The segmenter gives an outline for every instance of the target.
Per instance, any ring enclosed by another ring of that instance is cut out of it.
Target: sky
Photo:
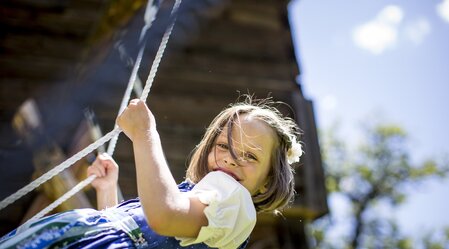
[[[401,125],[409,134],[413,161],[418,163],[428,158],[442,158],[449,153],[449,109],[449,0],[309,0],[292,0],[289,9],[293,38],[301,73],[297,80],[301,83],[305,97],[313,100],[317,122],[319,128],[327,128],[338,122],[341,128],[340,132],[354,146],[360,139],[360,125],[368,119],[377,119]],[[418,186],[409,189],[407,200],[393,215],[398,221],[405,234],[419,237],[423,230],[433,231],[449,224],[449,179],[432,179]],[[329,199],[331,207],[337,209],[333,215],[342,215],[337,196]]]

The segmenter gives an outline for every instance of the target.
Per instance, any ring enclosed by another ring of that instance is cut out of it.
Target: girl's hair
[[[207,129],[205,134],[201,141],[194,150],[185,176],[194,182],[200,181],[208,172],[208,156],[212,149],[217,138],[225,126],[228,128],[228,138],[229,144],[232,145],[231,136],[232,126],[239,115],[246,114],[265,122],[268,126],[272,128],[277,136],[271,158],[271,168],[268,174],[267,189],[264,193],[260,193],[252,197],[255,207],[258,212],[277,211],[291,202],[295,193],[294,188],[294,182],[293,169],[287,160],[287,154],[291,149],[293,144],[297,144],[296,138],[299,133],[299,128],[291,118],[285,117],[273,106],[274,102],[269,99],[257,100],[253,100],[248,96],[245,101],[231,105],[216,116]],[[235,159],[236,156],[231,145],[231,154]]]

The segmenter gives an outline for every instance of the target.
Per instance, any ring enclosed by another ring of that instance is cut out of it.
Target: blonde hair
[[[217,138],[225,126],[228,130],[228,141],[231,141],[231,133],[234,122],[240,115],[246,114],[265,122],[268,126],[272,128],[276,135],[277,143],[274,147],[271,158],[271,167],[269,172],[266,186],[267,191],[252,196],[255,207],[258,212],[278,211],[292,201],[294,194],[294,170],[287,161],[287,152],[292,146],[292,144],[297,142],[296,138],[299,133],[299,128],[291,118],[285,117],[272,105],[276,104],[269,99],[257,100],[253,100],[248,96],[244,102],[235,103],[222,111],[216,116],[207,129],[205,134],[200,142],[193,151],[191,156],[189,166],[186,173],[186,177],[196,183],[202,179],[208,172],[208,156],[212,149]],[[234,158],[237,158],[231,147],[231,153]]]

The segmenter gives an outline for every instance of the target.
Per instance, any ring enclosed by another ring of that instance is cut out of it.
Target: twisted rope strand
[[[121,103],[117,116],[119,116],[123,111],[126,107],[129,101],[132,91],[135,81],[136,83],[137,75],[140,66],[143,55],[143,50],[144,52],[145,45],[142,45],[135,63],[131,76],[129,80],[123,97]],[[117,133],[113,138],[112,136],[111,140],[108,145],[107,152],[108,154],[112,156],[114,152],[118,139],[119,133]],[[118,128],[118,124],[115,124],[113,129]]]
[[[95,180],[97,176],[95,175],[91,175],[76,185],[70,190],[56,200],[38,213],[36,214],[25,223],[29,223],[42,217],[54,209],[80,191],[94,180]],[[17,229],[20,230],[20,228]]]
[[[177,14],[181,1],[182,0],[176,0],[173,7],[170,16],[171,20],[172,19],[162,39],[154,60],[148,77],[141,95],[140,99],[145,101],[147,98],[151,88],[158,69],[160,63],[162,58],[169,39],[176,21],[177,17],[176,12]]]
[[[147,44],[148,36],[147,30],[151,27],[153,21],[159,9],[160,2],[156,1],[150,0],[147,4],[144,16],[145,25],[142,29],[141,34],[139,40],[140,47],[138,55],[135,62],[124,94],[121,102],[117,116],[121,114],[126,107],[129,101],[133,87],[135,83],[138,79],[138,73],[141,63],[146,45]],[[107,153],[112,156],[113,154],[118,140],[119,134],[115,135],[108,144]],[[114,129],[118,127],[115,123]]]
[[[33,190],[56,175],[72,165],[79,160],[95,150],[102,145],[111,139],[112,137],[121,132],[121,128],[116,128],[111,131],[102,137],[79,152],[74,155],[39,177],[13,194],[6,198],[0,202],[0,210],[11,204],[17,200]]]

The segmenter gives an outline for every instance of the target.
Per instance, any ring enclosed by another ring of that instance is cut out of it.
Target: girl
[[[235,104],[221,112],[212,122],[202,140],[193,153],[187,170],[186,181],[177,186],[165,160],[154,116],[143,101],[133,100],[116,121],[132,142],[135,160],[138,192],[139,198],[127,201],[117,205],[117,189],[118,167],[112,158],[105,154],[99,156],[88,170],[88,174],[94,174],[98,176],[92,184],[96,191],[99,211],[91,209],[79,209],[49,216],[15,230],[0,240],[0,248],[178,248],[182,247],[195,248],[244,248],[250,234],[256,223],[256,213],[277,211],[289,203],[294,194],[294,179],[291,164],[299,160],[302,152],[296,137],[297,133],[297,126],[291,119],[284,117],[275,109],[269,106],[267,101],[253,104],[249,98],[246,102]]]

